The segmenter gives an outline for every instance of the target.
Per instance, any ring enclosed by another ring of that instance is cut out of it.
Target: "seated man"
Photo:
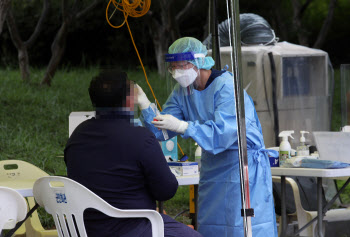
[[[127,73],[107,71],[92,79],[89,89],[90,97],[93,105],[96,109],[96,117],[85,121],[78,126],[72,134],[66,145],[64,156],[67,167],[68,177],[80,183],[114,206],[121,209],[149,209],[156,210],[156,200],[163,201],[168,200],[174,196],[178,187],[178,183],[168,166],[159,144],[154,135],[146,128],[133,126],[134,100],[134,82],[127,80]],[[89,237],[97,236],[152,237],[151,225],[147,218],[133,218],[127,219],[109,217],[98,211],[90,209],[84,213],[84,220]],[[165,230],[165,236],[192,236],[197,237],[201,236],[198,232],[166,215],[162,214]]]

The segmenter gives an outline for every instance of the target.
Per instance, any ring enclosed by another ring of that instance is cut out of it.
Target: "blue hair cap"
[[[204,45],[198,40],[192,37],[184,37],[175,41],[169,48],[168,53],[171,54],[176,54],[190,52],[197,54],[202,54],[207,57],[201,57],[190,60],[183,60],[189,62],[196,66],[199,69],[203,69],[210,70],[215,64],[215,63],[212,57],[208,56],[206,56],[208,52],[206,46]]]

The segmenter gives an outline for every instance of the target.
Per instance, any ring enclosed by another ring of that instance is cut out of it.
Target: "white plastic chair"
[[[298,227],[300,229],[310,221],[317,216],[317,211],[306,211],[302,206],[299,190],[298,184],[291,178],[285,177],[286,185],[291,185],[293,193],[295,208],[296,206],[296,212],[288,215],[297,217]],[[331,209],[327,211],[323,219],[325,221],[331,222],[340,221],[345,221],[350,220],[350,208],[339,208],[337,209]],[[301,232],[299,236],[318,236],[317,231],[317,221]],[[281,176],[272,176],[273,182],[281,183]],[[325,232],[325,225],[323,225],[323,235]],[[280,228],[279,231],[280,234]]]
[[[1,233],[3,229],[13,229],[18,221],[22,221],[26,216],[27,212],[27,205],[26,201],[22,195],[15,190],[10,188],[4,187],[0,187],[0,233]]]
[[[122,218],[148,218],[151,223],[153,237],[164,237],[164,225],[163,220],[160,214],[153,210],[121,210],[112,206],[84,186],[68,178],[64,177],[51,176],[39,178],[34,184],[33,191],[35,199],[40,206],[44,207],[47,212],[53,216],[59,236],[83,236],[81,237],[87,236],[83,219],[83,213],[86,208],[93,208],[98,210],[111,217]]]

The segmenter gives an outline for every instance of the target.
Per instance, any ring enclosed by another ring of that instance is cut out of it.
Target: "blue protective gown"
[[[205,237],[239,237],[244,236],[243,227],[243,219],[241,215],[241,202],[240,179],[236,117],[235,108],[233,78],[229,72],[225,72],[214,80],[208,87],[201,91],[194,90],[192,95],[188,96],[184,93],[184,89],[177,84],[163,108],[162,114],[170,114],[181,120],[187,121],[189,125],[182,137],[194,139],[202,148],[202,153],[199,189],[198,216],[199,232]],[[256,237],[277,237],[277,232],[272,190],[272,181],[269,161],[265,149],[261,127],[252,100],[244,90],[245,116],[249,171],[250,201],[256,217],[252,217],[252,234]],[[156,115],[150,107],[142,111],[143,119],[146,127],[153,131],[159,140],[164,140],[162,133],[150,123]],[[175,133],[168,131],[169,137],[176,135]]]

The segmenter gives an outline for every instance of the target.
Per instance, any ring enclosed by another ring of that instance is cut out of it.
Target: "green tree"
[[[76,0],[72,4],[67,0],[61,0],[61,25],[58,31],[55,36],[53,43],[51,45],[51,57],[45,73],[44,77],[41,82],[41,85],[46,85],[50,86],[51,82],[62,59],[66,46],[66,42],[69,31],[75,21],[78,20],[88,13],[90,10],[94,9],[101,0],[95,0],[89,3],[84,3],[80,1]]]
[[[145,17],[149,29],[149,33],[152,37],[153,44],[156,61],[159,75],[165,73],[164,63],[163,59],[168,50],[168,48],[172,42],[181,37],[180,26],[182,22],[189,21],[191,17],[194,9],[196,9],[203,2],[199,0],[190,0],[185,2],[181,1],[169,0],[158,0],[159,6],[153,9],[158,10],[158,14],[156,14],[154,10],[148,12],[150,13]]]
[[[291,0],[293,12],[293,25],[294,29],[297,34],[299,43],[306,46],[310,46],[309,35],[304,33],[308,30],[306,28],[307,24],[303,24],[302,18],[304,18],[308,8],[311,8],[323,3],[319,1],[315,2],[312,0],[303,1],[299,0]],[[330,28],[333,18],[337,0],[330,0],[328,7],[328,13],[324,17],[324,19],[319,19],[324,22],[319,30],[316,40],[312,43],[312,47],[316,48],[320,48],[323,44],[325,42],[326,36]]]
[[[13,14],[12,7],[9,7],[6,22],[7,20],[7,24],[11,37],[12,41],[16,48],[18,52],[18,58],[19,66],[22,78],[25,82],[30,80],[29,59],[28,53],[28,49],[32,47],[38,38],[38,37],[44,26],[45,19],[49,12],[50,2],[49,0],[43,0],[43,8],[40,17],[34,30],[27,41],[23,41],[20,34]]]

